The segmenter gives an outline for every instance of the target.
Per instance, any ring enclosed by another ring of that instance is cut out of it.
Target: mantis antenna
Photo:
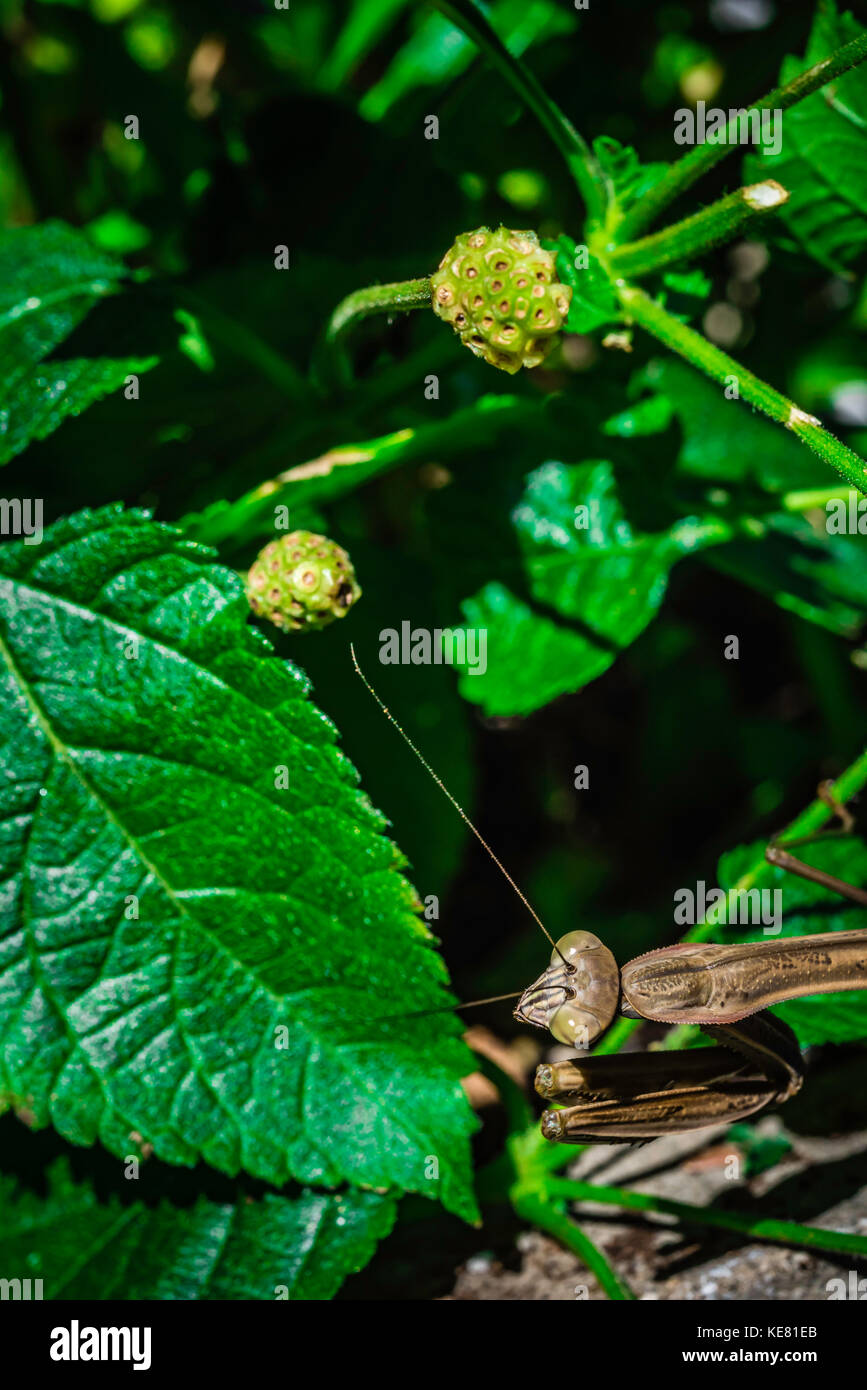
[[[355,652],[354,645],[350,642],[350,650],[355,671],[383,713],[393,725],[432,779],[448,799],[504,876],[518,897],[530,913],[554,949],[561,958],[568,972],[572,974],[575,968],[565,957],[524,894],[460,805],[384,703],[360,668]]]
[[[380,1023],[424,1017],[478,1007],[521,997],[525,991],[520,990],[509,993],[484,999],[446,1005],[445,1006],[385,1016],[377,1015],[366,1021],[370,1023]]]

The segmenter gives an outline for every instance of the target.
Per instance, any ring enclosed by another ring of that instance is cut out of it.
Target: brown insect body
[[[685,944],[650,952],[624,965],[621,979],[625,1014],[668,1023],[689,1022],[721,1024],[737,1021],[772,1005],[805,994],[867,988],[867,931],[861,930],[730,946]]]
[[[793,1096],[803,1083],[804,1067],[797,1039],[786,1023],[763,1010],[783,1000],[810,994],[867,987],[867,929],[766,942],[731,945],[682,943],[645,954],[626,964],[620,976],[622,1014],[652,1021],[696,1024],[722,1045],[721,1049],[574,1059],[538,1067],[535,1090],[546,1099],[561,1101],[565,1108],[544,1111],[541,1130],[550,1140],[564,1142],[627,1142],[742,1119]]]

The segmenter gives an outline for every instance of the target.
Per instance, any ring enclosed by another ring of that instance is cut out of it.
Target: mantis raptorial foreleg
[[[724,1046],[677,1053],[659,1052],[571,1060],[538,1068],[535,1088],[545,1099],[565,1102],[566,1108],[546,1111],[542,1118],[542,1133],[551,1140],[565,1142],[631,1142],[687,1131],[723,1122],[730,1123],[754,1115],[772,1103],[782,1103],[797,1092],[803,1079],[803,1066],[794,1033],[780,1020],[760,1015],[723,1028],[706,1027]]]

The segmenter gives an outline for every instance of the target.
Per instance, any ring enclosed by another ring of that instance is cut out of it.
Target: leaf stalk
[[[741,232],[745,225],[776,210],[788,200],[789,192],[776,180],[768,180],[743,187],[682,221],[646,238],[616,247],[607,258],[613,275],[634,278],[649,274],[675,262],[690,260],[705,253],[714,246],[731,240]]]

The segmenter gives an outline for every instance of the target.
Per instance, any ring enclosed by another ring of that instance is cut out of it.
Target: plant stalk
[[[595,1276],[610,1299],[621,1301],[633,1301],[635,1296],[627,1284],[620,1279],[601,1251],[566,1213],[561,1202],[548,1200],[544,1196],[533,1191],[518,1190],[512,1193],[512,1205],[517,1214],[530,1223],[551,1235],[579,1257]]]
[[[564,159],[583,199],[589,223],[601,223],[610,192],[598,161],[587,143],[556,104],[548,95],[533,73],[510,52],[494,28],[477,0],[434,0],[435,5],[451,22],[471,39],[525,102],[550,137]]]
[[[351,361],[345,347],[345,335],[361,320],[374,314],[409,311],[431,305],[431,284],[429,276],[416,279],[370,286],[353,292],[340,302],[331,315],[319,347],[317,366],[322,377],[329,385],[348,386],[352,379]]]
[[[619,246],[607,257],[612,271],[616,275],[632,278],[648,274],[674,262],[689,260],[704,253],[712,247],[735,237],[749,221],[774,211],[788,200],[789,192],[774,179],[741,188],[690,217],[646,238]]]
[[[333,501],[361,483],[406,463],[449,458],[475,446],[488,446],[506,432],[528,433],[538,428],[541,407],[531,398],[489,394],[436,423],[404,429],[370,440],[339,445],[316,457],[295,464],[256,486],[231,504],[219,504],[202,513],[187,516],[182,523],[188,536],[202,544],[219,545],[229,540],[235,549],[249,541],[272,531],[275,505],[314,506]]]
[[[770,1218],[757,1218],[738,1212],[720,1210],[617,1187],[595,1185],[591,1182],[552,1178],[547,1182],[547,1190],[553,1198],[614,1205],[626,1209],[672,1215],[683,1222],[720,1228],[748,1235],[762,1240],[862,1257],[867,1256],[867,1237]]]
[[[736,382],[739,395],[773,420],[790,430],[862,494],[867,494],[867,463],[823,427],[817,419],[798,408],[794,403],[745,368],[693,329],[670,314],[642,290],[624,283],[618,283],[616,289],[628,316],[665,345],[721,384]]]
[[[811,489],[795,490],[781,495],[779,499],[780,506],[786,511],[792,513],[803,513],[813,510],[826,508],[827,503],[833,501],[848,501],[851,490],[838,487],[824,489]]]

